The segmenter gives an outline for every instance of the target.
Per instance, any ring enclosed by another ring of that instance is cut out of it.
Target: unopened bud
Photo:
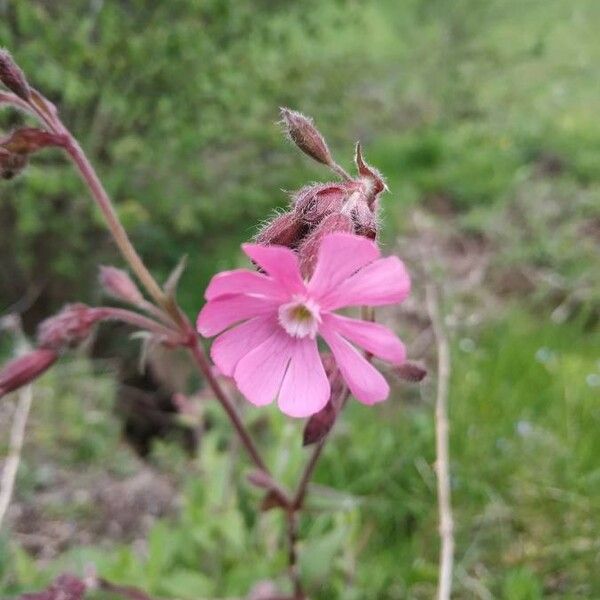
[[[41,375],[57,360],[58,356],[56,352],[50,349],[44,348],[38,348],[28,353],[15,359],[7,363],[0,371],[0,397],[29,383]]]
[[[354,226],[354,230],[356,234],[367,238],[373,240],[377,238],[378,225],[376,216],[365,202],[357,202],[351,210],[351,216]]]
[[[322,410],[310,417],[306,423],[303,434],[303,445],[306,446],[320,442],[331,430],[335,422],[338,413],[342,404],[342,397],[344,389],[344,384],[332,355],[328,353],[322,355],[323,364],[330,383],[331,389],[330,399]]]
[[[134,305],[138,305],[144,303],[144,298],[136,285],[125,271],[111,266],[101,266],[100,269],[99,281],[103,288],[108,294],[117,299]]]
[[[363,158],[360,142],[356,143],[355,162],[359,175],[367,181],[368,185],[368,201],[369,207],[373,209],[373,205],[378,195],[385,190],[388,190],[384,179],[380,172],[366,163]]]
[[[353,223],[349,217],[340,213],[332,213],[323,219],[310,235],[306,237],[298,249],[298,253],[300,262],[300,267],[303,277],[308,278],[312,275],[317,262],[320,245],[324,237],[330,233],[339,232],[353,233]]]
[[[92,327],[99,319],[103,318],[104,314],[102,310],[91,308],[83,304],[71,304],[65,306],[59,313],[43,321],[39,326],[37,337],[40,347],[47,348],[58,351],[64,348],[73,346],[83,341],[90,335]]]
[[[422,381],[427,374],[427,370],[422,366],[416,363],[407,361],[401,365],[394,368],[393,371],[398,377],[406,381],[416,383]]]
[[[28,101],[30,97],[30,89],[26,79],[22,71],[17,65],[8,51],[0,48],[0,81],[10,90],[22,99]]]
[[[35,128],[21,128],[14,131],[4,138],[0,140],[0,147],[12,153],[22,155],[28,155],[48,147],[64,147],[67,138],[63,135],[50,132]]]
[[[293,212],[287,212],[277,216],[260,231],[255,239],[257,243],[264,245],[280,245],[292,248],[297,247],[305,234],[306,228],[301,219]]]
[[[289,137],[296,145],[301,150],[306,154],[318,162],[329,166],[333,164],[333,159],[324,138],[313,124],[312,120],[298,112],[282,107],[280,110],[284,127]]]
[[[306,186],[298,191],[294,196],[293,201],[294,211],[305,222],[309,225],[313,226],[320,222],[326,215],[340,211],[349,194],[348,190],[343,184],[327,183]]]
[[[15,154],[0,147],[0,179],[10,180],[23,171],[27,165],[28,159],[27,155]]]
[[[305,426],[303,434],[303,446],[311,445],[320,442],[329,432],[333,426],[337,414],[329,400],[324,408],[310,417]]]

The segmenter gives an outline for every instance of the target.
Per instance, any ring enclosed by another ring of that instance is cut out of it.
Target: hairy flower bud
[[[254,240],[258,243],[265,245],[280,245],[292,248],[297,247],[306,232],[306,227],[298,215],[293,212],[287,212],[277,216],[260,231]]]
[[[376,215],[373,212],[365,202],[357,202],[350,211],[355,233],[368,238],[368,239],[375,240],[377,236],[378,227]]]
[[[310,235],[306,237],[298,249],[301,273],[303,277],[307,278],[311,276],[317,263],[319,247],[324,237],[328,234],[338,232],[352,233],[353,229],[353,225],[351,219],[346,215],[339,213],[332,213],[323,219]]]
[[[65,306],[59,313],[43,321],[38,328],[37,338],[40,347],[58,351],[64,348],[73,346],[85,340],[89,335],[94,324],[104,316],[104,311],[97,309],[91,308],[83,304],[71,304]]]
[[[45,131],[40,129],[27,127],[15,130],[6,137],[0,140],[0,147],[12,153],[22,155],[28,155],[48,147],[61,147],[65,145],[67,138],[63,135]]]
[[[30,97],[30,89],[26,79],[22,71],[17,65],[8,51],[0,48],[0,80],[6,87],[23,100],[28,101]]]
[[[349,191],[344,184],[329,183],[306,186],[298,191],[294,196],[292,201],[295,213],[306,223],[310,226],[316,225],[327,215],[341,210],[345,201],[349,195]]]
[[[7,363],[0,371],[0,397],[29,383],[41,375],[57,360],[58,356],[56,352],[50,349],[44,348],[37,348],[22,356],[16,358]]]
[[[135,305],[143,303],[144,299],[139,289],[126,272],[120,269],[110,266],[101,266],[100,269],[99,281],[106,293],[119,300]]]
[[[311,119],[298,112],[282,107],[280,110],[284,127],[289,137],[296,145],[301,150],[306,154],[318,162],[327,165],[333,165],[333,160],[330,151],[323,137],[314,125]]]

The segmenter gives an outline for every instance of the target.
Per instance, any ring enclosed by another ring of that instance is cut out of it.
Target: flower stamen
[[[306,298],[298,297],[294,297],[292,301],[279,307],[278,318],[280,324],[290,336],[298,338],[310,337],[312,340],[316,337],[321,320],[319,307],[313,300]]]

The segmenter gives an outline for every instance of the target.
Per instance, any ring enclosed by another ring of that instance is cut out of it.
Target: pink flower
[[[343,307],[376,306],[402,302],[410,291],[410,280],[403,263],[396,257],[381,258],[377,246],[368,239],[346,233],[332,233],[322,240],[314,273],[308,282],[302,279],[296,254],[290,249],[280,246],[243,245],[243,250],[265,273],[241,269],[221,273],[213,277],[205,293],[206,302],[197,319],[197,329],[205,338],[219,334],[211,349],[212,359],[224,375],[233,377],[241,393],[256,406],[268,405],[276,398],[281,411],[292,417],[306,417],[322,410],[330,397],[330,386],[318,349],[317,336],[321,337],[330,348],[343,378],[353,395],[361,402],[369,405],[385,400],[390,392],[385,379],[354,345],[394,365],[403,364],[406,351],[402,343],[390,330],[379,324],[338,315],[334,311]]]

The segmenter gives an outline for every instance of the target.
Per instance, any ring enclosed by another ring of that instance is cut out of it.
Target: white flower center
[[[294,296],[292,301],[279,307],[278,315],[280,324],[290,336],[298,338],[310,337],[314,339],[317,334],[319,325],[321,321],[319,306],[312,300],[307,298]]]

